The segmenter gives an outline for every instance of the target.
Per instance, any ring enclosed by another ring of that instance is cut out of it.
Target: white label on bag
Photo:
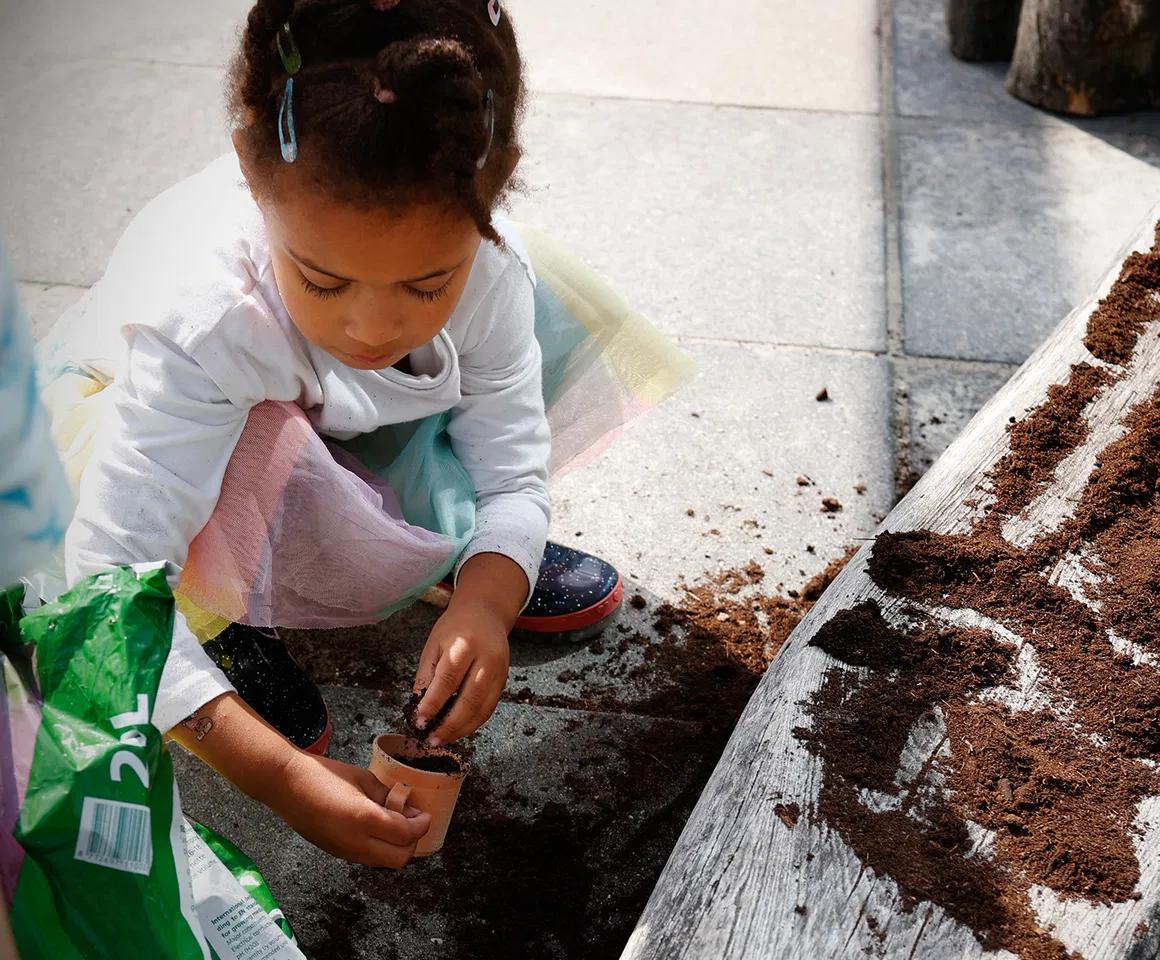
[[[192,827],[185,825],[184,830],[194,905],[206,939],[221,960],[306,960],[305,956],[276,923],[241,885]]]
[[[150,808],[143,805],[91,797],[84,797],[77,842],[74,858],[81,861],[139,875],[148,876],[151,870],[153,855]]]

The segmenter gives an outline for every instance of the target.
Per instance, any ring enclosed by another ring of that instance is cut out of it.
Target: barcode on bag
[[[150,874],[153,857],[150,810],[147,806],[89,797],[84,800],[75,856],[76,860],[143,875]]]

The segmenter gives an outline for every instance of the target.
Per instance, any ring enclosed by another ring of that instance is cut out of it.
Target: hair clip
[[[500,22],[502,13],[500,4],[500,0],[488,0],[488,11],[492,25],[498,27]]]
[[[486,164],[493,143],[495,127],[495,104],[493,90],[489,88],[485,96],[485,116],[484,120],[488,136],[486,147],[477,162],[477,169],[482,170]]]
[[[395,103],[398,98],[396,92],[390,88],[383,86],[379,77],[373,78],[373,94],[376,100],[383,104],[388,104]]]
[[[293,76],[287,78],[278,113],[278,132],[282,157],[285,163],[294,163],[298,155],[298,146],[293,113]]]
[[[276,45],[283,65],[287,73],[292,76],[298,73],[302,66],[302,58],[291,31],[289,21],[285,21],[276,37]]]
[[[399,4],[400,0],[371,0],[371,4],[373,8],[381,12],[385,12],[391,10]]]

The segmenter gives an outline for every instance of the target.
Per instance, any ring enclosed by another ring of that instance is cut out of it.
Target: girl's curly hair
[[[522,62],[507,10],[493,26],[487,0],[325,0],[258,0],[249,14],[240,49],[229,71],[229,104],[254,190],[272,194],[289,169],[338,201],[365,206],[404,206],[428,202],[457,204],[473,219],[483,237],[500,242],[492,223],[492,210],[503,197],[521,153],[518,134],[525,94]],[[298,161],[291,166],[282,161],[278,133],[278,110],[288,74],[278,50],[277,36],[287,22],[303,61],[294,81],[293,109],[299,146]],[[494,136],[489,133],[486,99],[489,89],[494,97]]]

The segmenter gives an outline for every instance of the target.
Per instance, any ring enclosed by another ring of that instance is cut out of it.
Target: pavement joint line
[[[671,334],[670,338],[679,343],[702,345],[718,345],[744,347],[760,347],[781,350],[797,350],[809,352],[820,352],[845,356],[880,357],[886,355],[885,351],[777,341],[758,340],[738,338],[722,338],[697,335]]]
[[[882,163],[884,302],[888,356],[890,360],[892,439],[894,444],[895,490],[899,494],[909,487],[912,481],[909,389],[900,374],[898,359],[905,355],[905,328],[901,252],[901,172],[899,150],[899,122],[896,110],[894,58],[893,0],[879,0],[879,60],[880,100],[879,123]]]
[[[895,358],[905,365],[926,366],[941,366],[950,365],[968,367],[986,368],[1013,373],[1021,367],[1021,362],[967,357],[947,357],[934,355],[905,353]]]
[[[64,281],[50,281],[39,279],[30,279],[19,276],[15,278],[16,282],[36,286],[42,286],[48,288],[65,288],[82,292],[88,291],[92,286],[72,283]]]
[[[625,103],[660,104],[715,109],[741,110],[765,113],[792,113],[809,115],[872,118],[878,115],[875,111],[845,110],[786,106],[774,104],[761,104],[727,101],[706,101],[601,93],[587,93],[572,91],[539,88],[531,92],[531,100],[549,99],[620,102]]]

